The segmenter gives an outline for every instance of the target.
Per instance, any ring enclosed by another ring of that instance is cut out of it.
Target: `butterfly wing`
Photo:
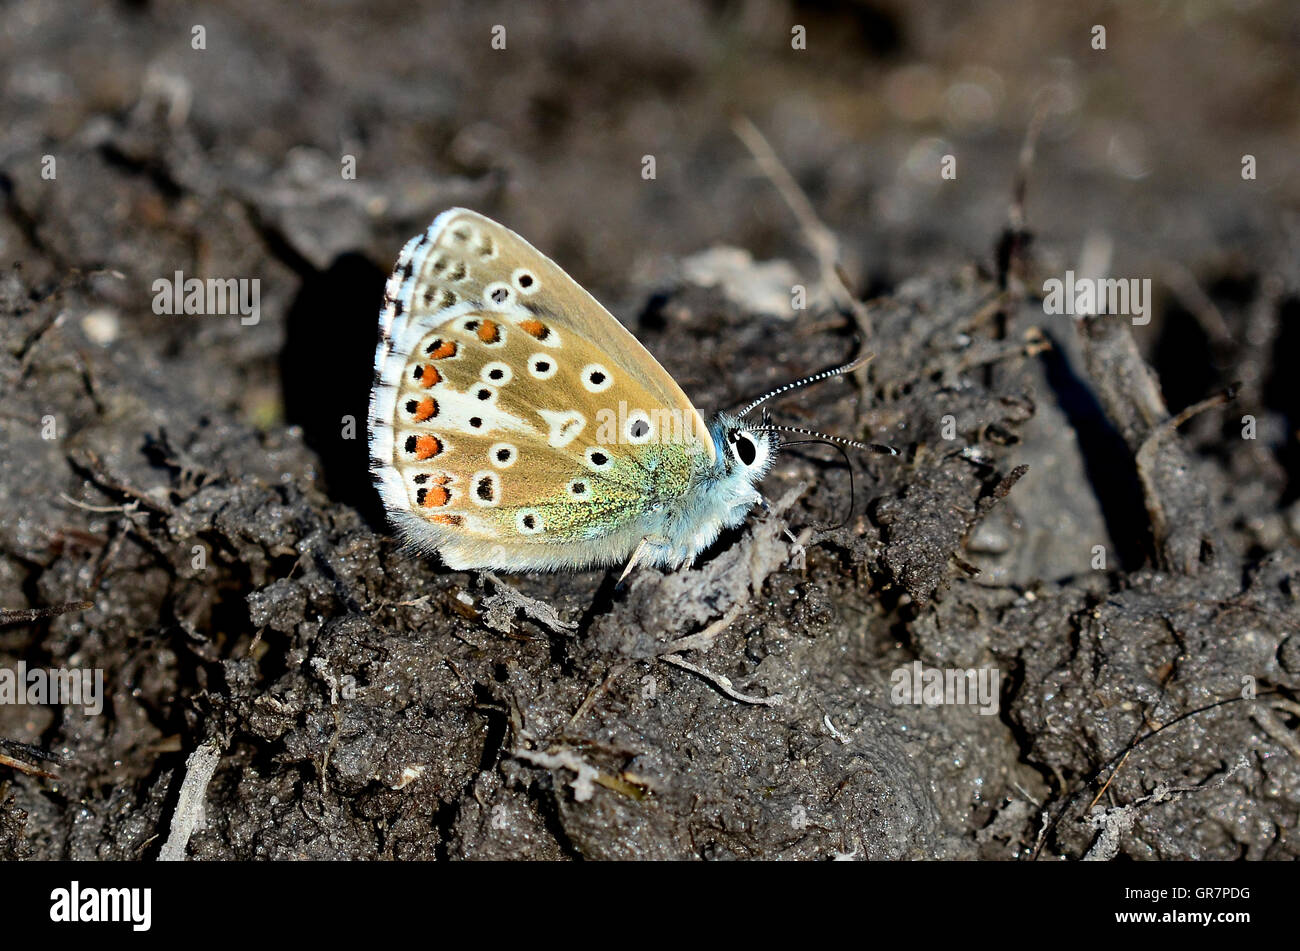
[[[629,331],[560,268],[508,228],[469,210],[451,209],[405,246],[386,289],[370,414],[372,469],[389,514],[409,542],[438,551],[451,567],[547,568],[614,563],[626,559],[644,534],[647,514],[681,499],[697,476],[714,465],[715,449],[702,418],[678,386]]]

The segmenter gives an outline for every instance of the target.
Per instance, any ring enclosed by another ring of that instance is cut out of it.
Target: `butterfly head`
[[[725,476],[743,479],[750,484],[760,481],[771,467],[779,447],[775,433],[762,430],[736,416],[723,413],[716,417],[711,428],[717,452],[719,466]]]
[[[777,388],[751,402],[736,414],[721,413],[715,419],[711,428],[717,454],[722,490],[730,488],[734,496],[758,496],[752,487],[768,472],[783,444],[792,445],[809,442],[827,443],[841,449],[850,448],[897,455],[897,451],[890,447],[864,443],[803,428],[772,424],[765,408],[757,423],[747,420],[747,415],[772,398],[798,388],[856,370],[873,357],[868,355],[846,365],[808,376]],[[784,442],[781,434],[791,434],[808,438]],[[744,499],[738,499],[734,504],[741,505]]]

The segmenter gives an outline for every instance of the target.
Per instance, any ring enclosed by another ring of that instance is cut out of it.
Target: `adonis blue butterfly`
[[[778,388],[736,414],[719,413],[708,424],[674,380],[630,332],[562,269],[511,230],[473,211],[454,208],[439,215],[426,232],[408,241],[386,286],[369,417],[372,473],[391,519],[405,540],[457,569],[538,570],[616,565],[685,566],[763,500],[755,486],[773,465],[780,431],[819,435],[795,428],[746,423],[744,417],[772,395],[857,368],[864,360]],[[822,437],[844,445],[873,449],[850,440]]]

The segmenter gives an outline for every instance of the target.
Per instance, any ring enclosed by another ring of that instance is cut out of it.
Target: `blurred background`
[[[1073,264],[1088,233],[1103,232],[1113,243],[1117,275],[1158,275],[1169,261],[1227,280],[1280,238],[1279,224],[1298,202],[1300,8],[1285,0],[1191,0],[1187,2],[785,2],[357,3],[12,2],[0,18],[0,168],[11,213],[0,218],[0,258],[28,260],[37,280],[55,280],[59,264],[120,269],[117,292],[125,319],[142,310],[139,283],[173,271],[263,277],[263,309],[273,323],[283,318],[303,276],[326,271],[349,252],[387,270],[403,240],[452,202],[470,203],[526,235],[612,306],[633,301],[632,282],[654,278],[665,261],[721,242],[808,265],[788,211],[731,130],[731,116],[745,114],[759,126],[844,246],[844,265],[864,293],[883,293],[908,276],[960,262],[990,262],[998,230],[1005,224],[1018,152],[1036,107],[1045,118],[1028,191],[1027,221],[1048,264]],[[272,334],[242,334],[240,377],[277,351]],[[40,178],[40,155],[59,155],[58,189]],[[260,391],[217,381],[220,396],[250,400]],[[214,325],[177,340],[176,346],[239,330]],[[131,172],[132,190],[103,187],[106,173]],[[1258,179],[1243,182],[1240,163],[1247,152],[1257,157]],[[939,160],[956,156],[956,180],[940,180]],[[656,156],[656,181],[640,177],[644,155]],[[344,155],[356,156],[356,180],[340,176]],[[792,49],[794,27],[806,30],[806,49]],[[1095,25],[1105,27],[1105,50],[1093,49]],[[492,48],[495,26],[504,27],[505,49]],[[195,26],[204,30],[205,50],[193,49]],[[379,278],[358,268],[370,294]]]

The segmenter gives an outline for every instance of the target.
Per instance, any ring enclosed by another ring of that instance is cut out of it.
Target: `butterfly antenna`
[[[837,368],[817,373],[791,383],[786,384],[771,391],[747,405],[736,415],[742,418],[755,408],[772,398],[798,388],[851,372],[861,367],[874,358],[875,354],[867,354],[852,362]]]
[[[886,455],[899,456],[898,450],[886,445],[878,444],[871,444],[836,436],[826,434],[804,428],[769,424],[749,429],[750,432],[789,433],[810,437],[809,441],[821,441],[843,447],[863,450]],[[784,445],[791,445],[795,443],[784,443]]]

